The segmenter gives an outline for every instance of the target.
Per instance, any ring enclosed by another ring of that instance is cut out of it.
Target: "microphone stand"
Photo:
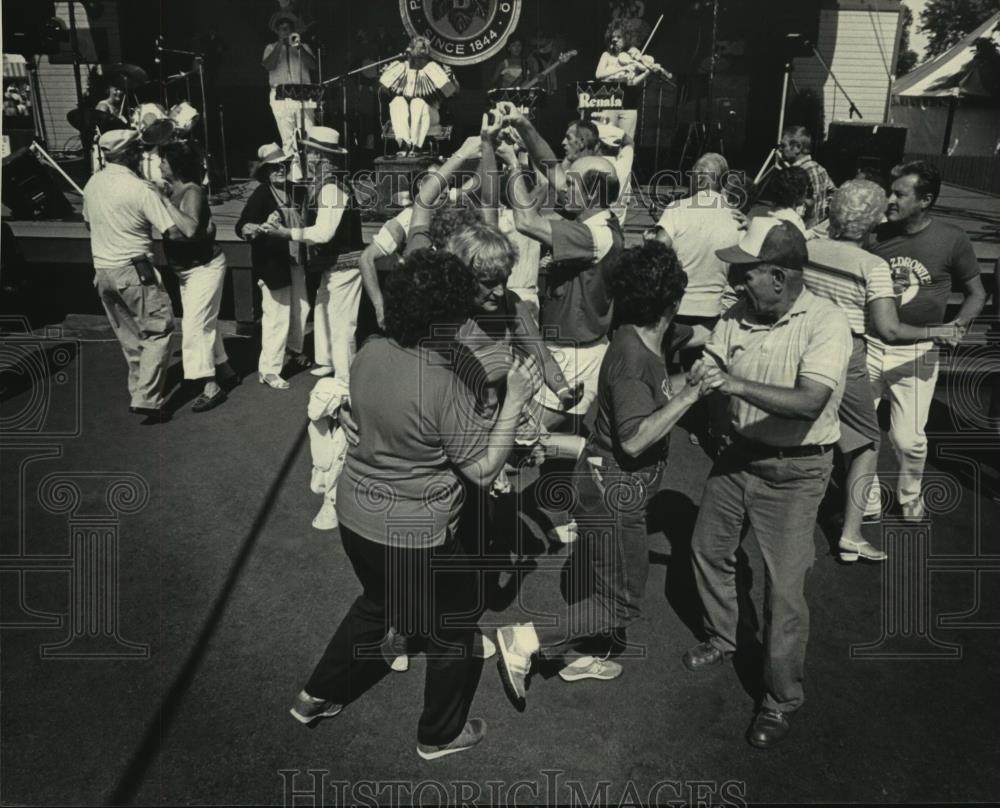
[[[322,82],[321,87],[338,82],[345,82],[341,89],[344,132],[343,136],[345,145],[350,143],[348,132],[347,91],[346,80],[351,77],[373,67],[397,60],[406,55],[405,51],[372,63],[369,63],[334,77]],[[345,157],[345,170],[350,168],[350,150]]]

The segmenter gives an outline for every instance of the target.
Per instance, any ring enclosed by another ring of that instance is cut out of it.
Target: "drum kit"
[[[67,114],[67,121],[85,137],[94,136],[94,156],[93,171],[103,167],[104,161],[95,143],[101,134],[111,130],[131,128],[137,131],[144,149],[141,171],[143,177],[154,182],[161,181],[159,148],[168,143],[190,140],[201,117],[199,111],[187,101],[181,101],[168,109],[156,101],[139,103],[134,107],[127,123],[122,114],[116,115],[103,110],[78,108]],[[147,73],[138,66],[120,63],[103,67],[103,75],[110,85],[121,88],[124,92],[120,113],[124,113],[125,99],[130,91],[149,83]]]

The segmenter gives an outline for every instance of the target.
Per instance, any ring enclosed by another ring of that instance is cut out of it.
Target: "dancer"
[[[575,478],[579,503],[574,514],[593,579],[593,594],[570,604],[568,618],[549,628],[529,624],[501,627],[497,632],[502,680],[516,703],[524,699],[532,656],[560,659],[576,655],[559,673],[568,682],[589,678],[608,681],[623,673],[619,662],[578,653],[580,640],[599,636],[623,643],[625,630],[638,616],[648,574],[647,509],[660,484],[671,430],[699,397],[702,389],[683,378],[674,385],[665,372],[675,351],[691,340],[692,329],[672,324],[687,281],[672,249],[654,241],[623,252],[612,281],[617,328],[600,370],[595,428],[576,467]]]
[[[149,183],[138,176],[141,154],[139,135],[134,129],[105,132],[98,141],[107,166],[92,176],[84,188],[83,216],[89,230],[97,291],[128,364],[128,387],[131,399],[130,412],[146,416],[145,425],[169,421],[171,414],[164,407],[164,387],[170,359],[170,336],[175,328],[172,305],[159,273],[152,265],[152,227],[169,237],[182,233],[190,238],[196,232],[196,223],[180,212]]]
[[[957,327],[957,334],[942,341],[948,345],[958,345],[984,305],[986,297],[974,248],[961,227],[929,215],[940,193],[941,177],[934,165],[919,161],[896,166],[886,214],[889,222],[877,228],[871,250],[890,264],[898,303],[900,322],[924,330],[924,338],[891,345],[872,339],[869,344],[868,367],[875,399],[887,398],[890,403],[890,438],[899,463],[897,494],[904,520],[920,521],[926,516],[921,496],[921,482],[927,454],[926,426],[938,376],[939,356],[931,328],[942,322],[953,285],[962,289],[963,301],[951,324]],[[879,512],[878,485],[873,485],[869,513]]]
[[[359,353],[351,383],[351,404],[359,429],[359,443],[350,450],[338,487],[337,503],[341,540],[363,589],[342,622],[290,712],[302,724],[335,715],[388,670],[380,645],[392,625],[425,651],[427,664],[423,709],[417,732],[417,755],[428,760],[471,749],[485,737],[486,723],[480,719],[466,720],[483,663],[473,653],[475,626],[468,616],[475,606],[476,573],[470,572],[456,532],[460,506],[460,476],[479,486],[492,482],[510,449],[521,410],[541,383],[532,361],[517,361],[508,374],[508,393],[492,429],[480,432],[468,419],[474,405],[465,381],[455,373],[456,343],[445,334],[468,318],[476,292],[476,280],[454,256],[422,249],[389,277],[384,291],[387,338],[371,339]],[[392,503],[388,511],[372,507],[375,502]]]
[[[229,385],[238,384],[239,378],[229,364],[218,323],[219,312],[226,275],[226,258],[215,238],[216,232],[203,182],[203,158],[187,143],[173,142],[160,147],[163,181],[169,185],[171,198],[180,210],[198,225],[192,236],[165,238],[164,249],[168,263],[179,279],[182,304],[182,349],[184,376],[187,381],[201,382],[202,389],[191,410],[197,413],[209,411],[226,400],[227,394],[219,382]]]
[[[340,132],[329,127],[316,126],[299,145],[305,149],[311,183],[310,187],[309,224],[305,227],[290,227],[277,223],[267,223],[262,226],[262,232],[309,245],[309,269],[322,272],[314,310],[314,355],[317,366],[310,371],[315,376],[325,376],[333,372],[339,378],[347,382],[355,349],[355,335],[362,288],[361,271],[355,267],[342,267],[337,265],[338,249],[336,237],[350,200],[348,192],[337,175],[337,160],[348,152],[340,144]]]
[[[236,233],[251,243],[251,259],[254,277],[262,293],[261,351],[258,363],[258,381],[276,390],[289,389],[289,383],[281,375],[287,361],[299,368],[308,367],[312,364],[302,352],[309,307],[304,268],[292,264],[289,247],[286,241],[264,231],[265,223],[285,223],[288,207],[285,185],[290,158],[276,142],[262,146],[258,151],[259,164],[254,175],[259,184],[249,198],[235,227]]]
[[[730,413],[737,439],[716,458],[706,483],[692,539],[694,574],[704,611],[707,640],[685,653],[682,663],[693,672],[724,664],[736,649],[738,614],[735,554],[744,535],[744,523],[748,520],[762,552],[767,575],[764,614],[764,699],[746,736],[751,744],[764,749],[782,741],[790,730],[789,716],[804,702],[803,678],[809,614],[804,582],[814,560],[816,515],[832,470],[832,447],[840,439],[839,410],[852,343],[847,318],[835,305],[810,293],[801,280],[807,256],[805,239],[794,225],[767,216],[753,219],[737,245],[718,252],[721,259],[733,265],[730,277],[744,298],[725,313],[706,344],[704,364],[696,365],[695,375],[706,386],[731,396]]]

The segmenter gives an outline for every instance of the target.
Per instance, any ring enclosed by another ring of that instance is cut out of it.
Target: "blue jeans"
[[[756,458],[746,453],[738,442],[716,460],[706,484],[692,540],[694,573],[705,616],[705,627],[711,643],[725,652],[735,652],[738,617],[735,553],[739,546],[745,518],[750,521],[763,557],[766,571],[763,633],[764,652],[764,707],[790,713],[804,703],[803,670],[809,627],[809,613],[804,591],[805,580],[815,558],[814,532],[818,508],[832,471],[832,453],[795,458]]]
[[[576,502],[572,512],[578,526],[579,539],[576,548],[582,580],[574,580],[569,588],[586,590],[587,595],[570,603],[566,621],[556,626],[536,628],[543,657],[562,658],[585,638],[609,635],[613,640],[623,641],[622,631],[638,617],[649,569],[646,516],[649,503],[658,490],[664,463],[633,472],[623,470],[608,453],[588,445],[575,469]]]

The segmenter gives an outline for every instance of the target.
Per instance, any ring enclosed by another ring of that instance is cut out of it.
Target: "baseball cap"
[[[113,156],[122,153],[139,140],[139,133],[133,129],[116,129],[104,133],[99,137],[98,145],[105,154]]]
[[[801,270],[806,262],[808,254],[805,238],[793,224],[773,217],[756,217],[751,219],[748,227],[736,245],[716,251],[717,258],[731,264],[771,263],[788,269]]]

